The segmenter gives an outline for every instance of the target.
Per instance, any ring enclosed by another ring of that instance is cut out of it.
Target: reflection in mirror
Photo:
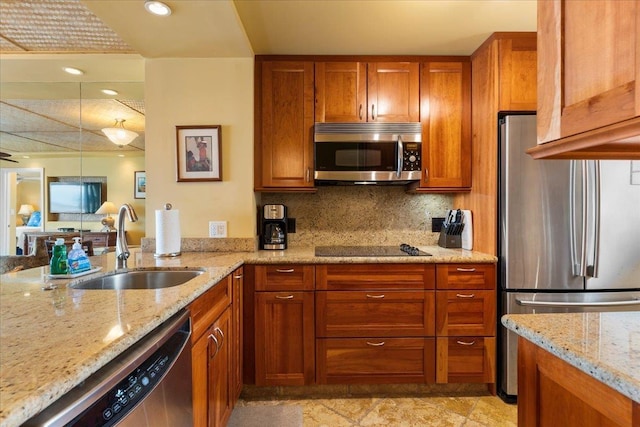
[[[128,228],[128,243],[137,246],[144,235],[145,199],[135,199],[134,178],[136,171],[144,171],[144,95],[142,82],[95,83],[24,83],[2,82],[0,89],[0,151],[10,156],[2,157],[16,162],[0,161],[0,167],[3,172],[16,168],[24,169],[39,168],[43,170],[40,180],[41,194],[37,197],[25,186],[16,185],[14,194],[0,199],[0,225],[11,230],[5,242],[1,242],[0,254],[13,254],[28,249],[28,236],[20,236],[15,227],[23,223],[18,211],[23,201],[41,197],[34,208],[41,212],[41,229],[51,235],[72,229],[86,240],[94,240],[94,247],[115,246],[115,233],[104,232],[102,221],[106,215],[91,213],[50,215],[47,181],[63,181],[86,180],[104,182],[102,197],[118,206],[128,202],[133,205],[141,220]],[[101,129],[113,126],[116,119],[125,120],[125,128],[139,134],[129,145],[119,146],[110,141]]]

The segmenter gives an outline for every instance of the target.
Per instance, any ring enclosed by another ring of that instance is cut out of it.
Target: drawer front
[[[336,338],[316,340],[317,380],[319,384],[361,384],[420,383],[435,382],[435,338],[380,338],[352,339]]]
[[[495,383],[495,337],[457,337],[455,338],[437,338],[437,366],[436,379],[438,383]]]
[[[496,295],[494,291],[472,289],[474,290],[444,291],[436,291],[436,335],[461,336],[494,336],[496,331]]]
[[[256,291],[295,291],[314,290],[314,265],[283,264],[281,265],[259,265],[255,267],[255,287]]]
[[[437,266],[437,289],[485,289],[492,290],[496,289],[496,281],[495,264],[443,264]]]
[[[316,288],[320,290],[368,290],[435,289],[435,265],[431,264],[331,264],[316,266]]]
[[[191,342],[194,343],[224,311],[231,303],[232,295],[231,277],[227,276],[214,286],[190,304],[189,309],[191,314],[192,330]]]
[[[394,336],[403,337],[414,337],[433,336],[435,332],[435,295],[433,291],[316,291],[316,337],[390,337]]]

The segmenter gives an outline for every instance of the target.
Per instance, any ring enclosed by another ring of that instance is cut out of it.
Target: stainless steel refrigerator
[[[536,144],[536,115],[508,115],[500,118],[499,165],[499,233],[498,240],[499,262],[499,314],[514,313],[533,313],[640,310],[640,166],[637,161],[533,160],[525,151]],[[517,393],[517,336],[499,324],[499,394],[507,401],[513,401]]]

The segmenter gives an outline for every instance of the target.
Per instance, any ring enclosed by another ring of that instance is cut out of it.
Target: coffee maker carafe
[[[261,248],[267,250],[282,250],[287,248],[287,219],[286,206],[279,204],[270,204],[263,207],[261,222]]]

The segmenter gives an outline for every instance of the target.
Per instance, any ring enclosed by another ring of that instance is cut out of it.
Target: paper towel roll
[[[462,234],[461,239],[461,245],[462,249],[468,250],[472,250],[473,246],[473,227],[472,214],[470,210],[462,210],[463,216],[463,221],[464,225]]]
[[[155,210],[156,228],[156,247],[155,256],[176,256],[180,254],[181,246],[181,236],[179,216],[179,210],[167,209]]]

